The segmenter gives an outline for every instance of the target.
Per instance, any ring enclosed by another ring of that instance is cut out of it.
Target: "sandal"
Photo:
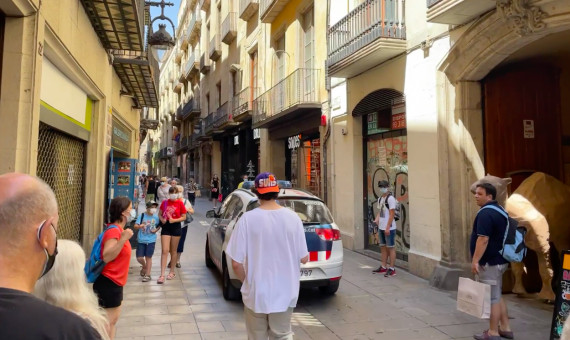
[[[161,275],[158,279],[157,282],[157,284],[163,284],[164,282],[164,276]]]
[[[142,278],[142,282],[148,282],[152,280],[151,276],[147,275],[146,275]]]
[[[175,278],[176,276],[177,275],[173,272],[172,272],[168,274],[167,279],[167,280],[171,280]]]
[[[176,262],[176,268],[181,268],[181,265],[179,261],[177,264]]]
[[[145,269],[146,268],[142,267],[140,272],[140,276],[143,277],[147,274],[145,274]]]

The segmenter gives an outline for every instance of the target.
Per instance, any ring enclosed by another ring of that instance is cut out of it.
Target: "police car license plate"
[[[302,270],[300,271],[301,277],[306,276],[311,276],[312,272],[312,270]]]

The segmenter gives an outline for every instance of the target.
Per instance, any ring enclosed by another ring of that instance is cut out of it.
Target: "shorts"
[[[162,226],[161,236],[165,236],[180,237],[182,233],[181,227],[181,223],[180,222],[176,223],[168,223],[168,222]]]
[[[154,253],[155,249],[155,242],[151,243],[138,243],[136,251],[136,256],[137,258],[144,257],[152,257]]]
[[[93,289],[98,298],[99,306],[103,308],[115,308],[121,306],[123,298],[123,287],[118,285],[110,279],[103,275],[99,275],[93,285]]]
[[[380,236],[379,245],[391,248],[395,247],[395,240],[396,230],[390,230],[390,235],[386,239],[386,235],[384,230],[380,230],[378,231]]]
[[[479,275],[479,282],[491,285],[491,303],[492,305],[500,302],[502,291],[502,279],[504,272],[508,269],[508,264],[494,265],[487,265],[480,267]]]

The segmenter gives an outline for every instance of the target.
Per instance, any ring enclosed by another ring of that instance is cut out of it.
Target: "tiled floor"
[[[371,270],[377,265],[377,261],[356,253],[345,250],[343,277],[339,291],[332,297],[323,297],[315,290],[302,290],[292,321],[296,339],[376,339],[380,340],[459,339],[472,339],[472,334],[483,330],[488,323],[456,311],[455,294],[433,289],[424,281],[399,269],[397,277],[389,278],[371,274]],[[213,339],[246,339],[242,302],[227,302],[222,297],[220,275],[215,271],[206,268],[203,259],[206,228],[208,224],[204,216],[210,205],[206,200],[198,200],[196,218],[190,227],[182,259],[182,268],[178,269],[176,278],[160,286],[155,282],[159,274],[160,252],[159,243],[153,259],[152,282],[142,283],[139,274],[140,268],[134,257],[131,263],[131,271],[128,283],[125,288],[123,308],[117,331],[117,339],[157,340],[162,339],[206,340]],[[548,340],[552,307],[533,300],[519,299],[509,294],[508,304],[517,340]]]

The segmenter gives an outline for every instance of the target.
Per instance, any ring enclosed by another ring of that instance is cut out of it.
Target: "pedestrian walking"
[[[191,177],[189,182],[187,185],[187,186],[188,199],[193,207],[195,204],[196,194],[197,186],[193,177]]]
[[[259,199],[260,207],[247,212],[241,217],[228,243],[226,252],[232,259],[232,266],[237,276],[243,283],[241,290],[245,311],[246,327],[249,340],[284,339],[293,339],[293,333],[291,329],[291,316],[298,299],[300,284],[300,264],[308,261],[309,256],[302,221],[295,212],[279,205],[276,201],[279,193],[279,189],[275,176],[266,172],[258,175],[255,179],[255,187],[253,191]]]
[[[188,225],[189,227],[191,221],[188,221],[188,217],[187,219],[181,222],[181,236],[178,244],[177,251],[177,258],[176,267],[181,268],[180,258],[184,250],[184,246],[188,230]],[[188,199],[185,198],[183,192],[183,187],[179,185],[177,187],[179,194],[179,200],[181,200],[185,207],[187,212],[191,216],[194,212],[193,206]]]
[[[58,206],[55,195],[51,188],[39,178],[22,174],[11,173],[0,175],[0,325],[0,339],[68,339],[81,340],[102,339],[97,331],[84,319],[77,314],[47,303],[31,295],[37,280],[49,272],[56,261],[57,250]]]
[[[509,339],[515,338],[510,326],[506,303],[502,297],[502,277],[508,266],[507,262],[500,253],[503,246],[504,237],[507,226],[507,221],[501,213],[493,209],[482,209],[487,206],[503,209],[496,201],[496,189],[492,184],[484,183],[476,185],[475,198],[477,205],[481,208],[474,220],[470,243],[470,248],[472,259],[471,271],[481,282],[491,285],[491,305],[489,329],[473,337],[477,340],[501,340],[501,337]]]
[[[150,275],[152,264],[152,257],[154,253],[159,222],[157,211],[158,203],[151,201],[146,204],[146,211],[139,216],[135,225],[134,229],[138,230],[137,240],[138,245],[136,251],[137,260],[142,266],[140,273],[142,277],[142,282],[148,282],[152,279]]]
[[[161,205],[163,201],[167,200],[168,198],[170,186],[168,183],[168,178],[162,176],[159,187],[157,189],[157,193],[158,201],[159,205]]]
[[[148,178],[148,183],[146,193],[146,202],[153,201],[155,201],[156,187],[156,183],[155,178],[153,175],[149,175]]]
[[[220,182],[217,174],[214,174],[211,181],[211,199],[213,202],[214,210],[217,206],[218,200],[220,192]]]
[[[112,340],[115,337],[116,327],[120,314],[123,297],[123,288],[127,282],[129,266],[132,249],[129,241],[133,234],[131,229],[125,229],[125,226],[136,218],[136,212],[132,207],[132,203],[126,196],[119,196],[112,200],[109,207],[109,219],[113,228],[107,228],[104,233],[102,240],[102,257],[105,264],[103,270],[93,284],[93,289],[99,300],[99,304],[107,313],[110,326],[109,333]]]
[[[177,262],[177,249],[181,234],[181,224],[186,218],[186,208],[180,199],[179,201],[178,191],[176,187],[170,187],[168,200],[163,201],[160,207],[159,217],[162,224],[161,241],[162,252],[161,255],[161,274],[157,281],[158,284],[163,284],[165,279],[165,271],[168,260],[168,254],[170,253],[171,258],[170,263],[170,271],[167,277],[168,280],[174,279],[176,275],[175,272],[175,265]]]
[[[108,332],[109,325],[105,311],[99,307],[97,297],[87,283],[84,270],[86,254],[83,249],[77,242],[63,239],[58,241],[58,257],[51,271],[37,281],[34,290],[34,295],[40,299],[58,307],[63,308],[80,316],[89,322],[97,331],[103,340],[110,339]]]
[[[248,181],[248,176],[247,174],[243,174],[242,176],[242,180],[238,185],[238,189],[241,188],[242,188],[242,187],[244,183],[244,182]]]
[[[394,216],[397,203],[396,199],[389,190],[389,182],[385,180],[381,180],[378,184],[382,196],[378,198],[378,207],[379,211],[374,222],[378,225],[379,231],[379,244],[381,248],[381,264],[379,268],[373,271],[373,273],[383,273],[385,277],[389,277],[396,276],[395,263],[396,255],[395,244],[396,228],[397,228]],[[388,257],[390,261],[388,265]]]

